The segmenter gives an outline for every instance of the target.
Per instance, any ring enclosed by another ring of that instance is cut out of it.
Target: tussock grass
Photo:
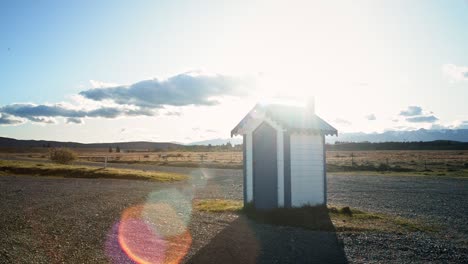
[[[150,165],[163,166],[176,167],[199,168],[205,168],[228,169],[242,169],[242,164],[234,163],[212,162],[206,162],[202,163],[198,162],[180,161],[161,162],[159,161],[137,161],[131,160],[133,161],[119,160],[112,160],[108,162],[110,163],[131,164],[141,164]]]
[[[187,179],[186,175],[175,173],[152,171],[147,171],[127,169],[107,168],[99,168],[88,166],[67,165],[61,164],[45,163],[41,163],[25,161],[12,161],[0,160],[0,175],[5,174],[13,174],[37,176],[54,176],[76,178],[103,178],[126,179],[147,180],[165,182],[178,181]]]
[[[420,231],[423,232],[435,232],[439,229],[434,226],[428,225],[418,220],[416,220],[393,216],[385,214],[363,211],[346,207],[339,208],[334,206],[329,206],[329,214],[334,226],[338,232],[369,231],[394,232],[400,233]],[[351,214],[347,212],[351,212]]]
[[[461,178],[463,177],[468,178],[468,166],[465,164],[468,157],[468,151],[464,150],[454,150],[450,151],[438,150],[425,151],[407,150],[392,150],[384,151],[377,150],[373,151],[327,151],[327,172],[331,174],[360,175],[410,176],[425,176],[440,177],[440,176]]]
[[[211,212],[224,212],[228,211],[233,212],[238,212],[242,210],[243,206],[243,202],[238,200],[215,199],[207,199],[205,200],[196,200],[194,203],[195,209],[200,211]]]

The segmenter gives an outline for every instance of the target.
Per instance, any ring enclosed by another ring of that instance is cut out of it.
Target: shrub
[[[377,168],[377,170],[381,171],[385,171],[389,170],[389,166],[385,163],[380,163]]]
[[[77,156],[75,152],[69,149],[63,148],[59,148],[57,149],[55,148],[50,150],[50,160],[57,163],[64,164],[68,164],[75,160],[76,160]]]
[[[341,213],[349,216],[352,216],[352,212],[350,208],[351,207],[345,206],[347,207],[343,207],[340,211]]]

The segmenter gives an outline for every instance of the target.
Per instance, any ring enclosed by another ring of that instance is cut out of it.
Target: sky
[[[88,142],[133,141],[137,140],[187,142],[230,137],[230,131],[257,102],[281,100],[300,103],[315,97],[316,113],[337,128],[339,132],[382,132],[388,130],[442,129],[468,128],[468,1],[394,1],[176,1],[7,1],[0,1],[0,136],[17,138]]]

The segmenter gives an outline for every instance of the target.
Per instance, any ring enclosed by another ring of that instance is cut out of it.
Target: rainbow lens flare
[[[202,171],[193,174],[191,179],[191,183],[183,187],[162,188],[151,192],[147,195],[145,202],[124,209],[118,222],[114,224],[107,237],[105,248],[107,256],[112,263],[180,263],[187,254],[192,244],[192,238],[188,228],[192,214],[192,201],[196,187],[202,187],[206,185],[206,180],[205,173]]]
[[[153,203],[151,204],[137,205],[124,210],[120,221],[117,225],[117,237],[120,248],[134,263],[179,263],[187,253],[190,248],[192,242],[192,238],[183,221],[178,216],[169,204],[162,203]],[[120,262],[114,256],[111,258],[116,262]],[[122,260],[122,255],[119,259]]]
[[[189,250],[192,241],[190,233],[170,205],[162,203],[155,203],[136,206],[127,209],[123,212],[121,221],[118,230],[118,238],[119,244],[123,251],[134,261],[138,263],[179,263]]]

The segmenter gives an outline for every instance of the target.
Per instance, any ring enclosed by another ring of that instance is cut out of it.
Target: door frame
[[[274,138],[275,139],[273,143],[275,146],[276,153],[275,151],[274,155],[274,159],[272,163],[275,167],[275,177],[273,177],[275,182],[275,189],[274,193],[275,199],[275,204],[274,208],[278,208],[278,160],[277,153],[278,149],[277,142],[277,129],[266,121],[262,121],[252,132],[252,167],[253,165],[252,172],[252,182],[253,186],[252,187],[253,192],[252,201],[255,208],[256,206],[256,171],[255,146],[255,134],[259,128],[260,128],[265,125],[271,128],[273,132]]]

